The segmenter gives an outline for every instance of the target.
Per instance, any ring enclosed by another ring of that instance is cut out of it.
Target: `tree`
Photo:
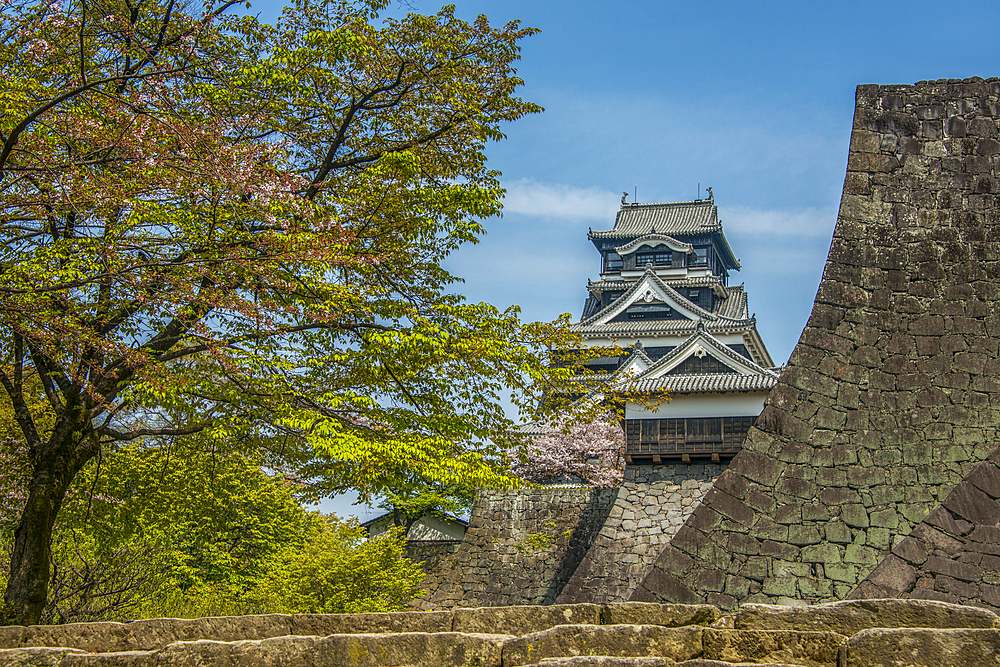
[[[185,438],[165,446],[128,446],[102,463],[100,476],[94,461],[81,472],[67,497],[54,533],[48,596],[40,621],[59,623],[142,618],[152,616],[191,617],[253,613],[292,613],[319,609],[385,611],[404,607],[415,594],[423,573],[403,555],[404,533],[397,531],[369,544],[356,522],[344,522],[305,511],[293,498],[294,487],[281,476],[269,477],[249,458],[233,452],[219,452],[197,438]]]
[[[286,550],[282,559],[276,563],[261,586],[251,593],[249,604],[259,612],[280,609],[284,613],[352,613],[397,611],[405,609],[408,602],[424,592],[418,588],[424,576],[423,570],[404,556],[405,530],[395,528],[376,538],[367,539],[367,531],[353,520],[344,522],[325,516],[318,525],[304,548]]]
[[[5,243],[0,255],[0,378],[27,449],[29,471],[4,598],[8,620],[36,623],[46,602],[51,535],[65,496],[83,467],[128,441],[195,434],[257,450],[268,465],[289,466],[321,480],[321,490],[383,487],[394,470],[413,470],[440,482],[512,483],[497,470],[512,436],[498,399],[510,389],[515,404],[528,408],[569,372],[547,365],[545,350],[568,342],[562,326],[521,323],[517,311],[463,302],[439,261],[483,232],[479,220],[499,213],[502,190],[484,155],[485,142],[502,138],[501,124],[540,109],[516,97],[518,41],[533,32],[514,23],[494,29],[483,16],[467,24],[446,7],[435,16],[412,15],[375,25],[382,1],[297,0],[273,27],[227,13],[235,0],[200,6],[172,0],[0,0],[0,225]],[[42,398],[51,412],[51,425],[37,421],[30,405]],[[41,393],[34,395],[24,379],[37,371]]]
[[[514,473],[534,483],[549,483],[576,480],[598,487],[615,487],[621,484],[624,466],[624,433],[616,411],[610,410],[596,416],[573,411],[538,428],[534,427],[535,435],[532,443],[514,467]]]

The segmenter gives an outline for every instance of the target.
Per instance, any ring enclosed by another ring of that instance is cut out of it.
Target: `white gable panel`
[[[639,303],[663,303],[676,310],[690,320],[694,321],[700,319],[701,315],[692,309],[690,304],[685,304],[662,288],[648,271],[640,280],[637,287],[624,299],[606,312],[592,324],[606,324],[633,305]]]

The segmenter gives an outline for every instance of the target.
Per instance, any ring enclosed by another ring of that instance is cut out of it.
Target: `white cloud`
[[[831,237],[837,217],[837,210],[830,208],[805,208],[789,210],[765,210],[737,207],[720,207],[720,216],[723,220],[724,229],[736,235],[757,235],[788,236]]]
[[[562,184],[540,182],[530,178],[523,178],[503,184],[507,191],[504,203],[504,212],[579,220],[591,220],[612,221],[619,208],[620,196],[610,191],[595,187],[581,188]]]

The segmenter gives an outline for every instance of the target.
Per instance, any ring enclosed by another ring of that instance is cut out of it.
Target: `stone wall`
[[[485,492],[477,496],[465,537],[453,554],[436,560],[422,585],[427,591],[427,596],[414,602],[414,607],[421,609],[445,609],[457,606],[494,606],[516,604],[552,604],[576,569],[606,521],[615,499],[617,489],[569,488],[539,488],[508,492]]]
[[[914,86],[860,85],[838,222],[812,314],[787,366],[741,451],[658,559],[632,599],[683,602],[708,601],[728,608],[740,602],[818,601],[845,598],[1000,442],[1000,232],[998,164],[1000,160],[1000,80],[966,79],[922,83]]]
[[[934,510],[905,538],[893,550],[851,594],[851,598],[914,598],[966,603],[1000,610],[1000,473],[1000,449],[972,470],[968,477],[951,492],[942,505]]]
[[[703,464],[647,465],[626,467],[623,481],[608,519],[580,564],[558,598],[557,602],[618,602],[627,600],[640,582],[645,578],[664,545],[670,540],[728,464]]]

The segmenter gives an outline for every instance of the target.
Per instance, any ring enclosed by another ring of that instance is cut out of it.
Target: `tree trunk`
[[[34,464],[28,491],[28,498],[15,534],[8,581],[4,596],[6,622],[24,625],[34,625],[39,623],[47,598],[50,569],[52,532],[63,500],[73,480],[84,464],[96,455],[99,446],[94,433],[81,438],[79,431],[66,433],[60,442],[49,441],[43,448],[47,450]]]

